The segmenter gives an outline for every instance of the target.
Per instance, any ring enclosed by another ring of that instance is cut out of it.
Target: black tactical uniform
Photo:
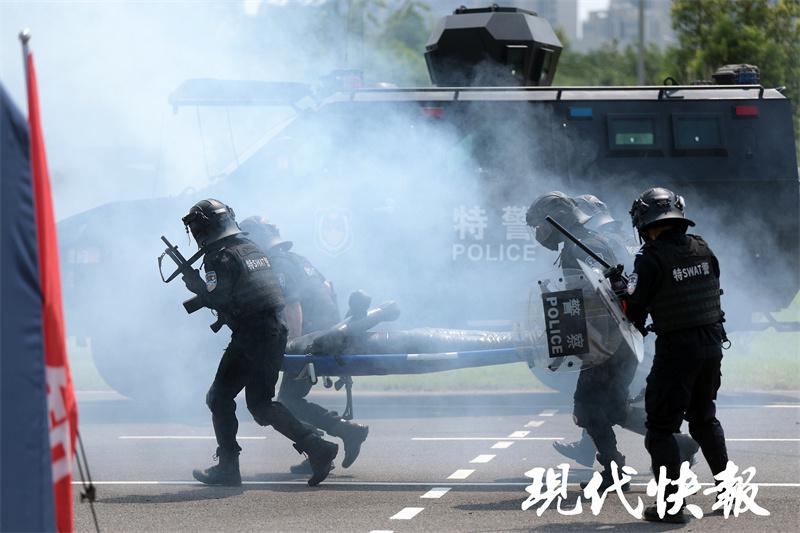
[[[581,369],[574,395],[574,418],[577,425],[585,429],[597,448],[597,460],[603,467],[604,488],[612,483],[610,465],[613,460],[621,467],[625,464],[625,457],[618,451],[615,433],[612,426],[625,424],[627,419],[629,386],[637,365],[636,357],[629,349],[622,347],[609,360],[601,364]],[[580,269],[578,259],[594,267],[595,261],[573,243],[567,239],[545,221],[545,216],[550,216],[565,227],[591,249],[612,265],[617,262],[608,242],[601,236],[583,226],[590,218],[577,207],[574,200],[560,192],[556,191],[539,197],[527,212],[527,223],[536,229],[536,240],[551,250],[558,250],[558,243],[564,243],[560,256],[561,269]]]
[[[716,417],[715,399],[720,385],[721,348],[725,333],[722,325],[723,315],[720,304],[719,265],[716,257],[702,238],[686,234],[686,228],[695,224],[684,217],[682,198],[664,188],[646,190],[635,203],[631,211],[633,222],[646,242],[635,259],[635,270],[630,280],[627,313],[632,322],[643,332],[647,315],[652,317],[652,329],[657,334],[655,359],[647,379],[646,400],[647,426],[646,447],[651,456],[653,472],[657,475],[664,465],[668,479],[678,479],[681,462],[673,433],[679,429],[684,418],[689,422],[689,433],[698,442],[714,476],[725,469],[728,459],[723,429]],[[649,239],[647,230],[666,226],[654,240]],[[652,507],[644,516],[651,520],[659,520]],[[681,514],[668,520],[685,521],[685,516]]]
[[[607,471],[613,460],[620,466],[624,465],[625,457],[618,451],[616,436],[612,425],[619,425],[643,434],[644,428],[628,426],[629,396],[629,388],[638,364],[635,354],[623,344],[605,363],[581,369],[574,394],[574,407],[573,414],[577,426],[584,428],[596,446],[598,463]],[[574,228],[572,233],[591,249],[610,264],[616,264],[616,257],[609,242],[602,236],[581,226]],[[601,267],[581,249],[570,241],[565,243],[560,256],[562,269],[580,269],[577,259],[594,267]]]
[[[261,217],[249,217],[242,222],[242,228],[265,252],[271,263],[287,306],[298,303],[302,311],[302,326],[301,335],[330,328],[340,321],[337,299],[331,283],[304,257],[291,251],[293,243],[282,239],[276,226]],[[337,413],[305,399],[313,385],[309,379],[284,373],[278,395],[278,400],[303,422],[344,440],[345,456],[341,465],[346,468],[355,461],[368,434],[368,427],[341,419]],[[307,468],[303,463],[292,468],[292,472],[301,473]]]
[[[618,450],[613,425],[618,425],[636,433],[645,435],[644,416],[642,409],[631,406],[629,400],[629,387],[633,379],[638,363],[635,354],[623,343],[610,359],[602,364],[581,368],[574,395],[574,416],[576,424],[585,430],[592,442],[585,438],[577,442],[563,445],[554,443],[554,448],[561,453],[587,466],[592,466],[592,459],[585,457],[597,451],[596,459],[604,468],[602,489],[611,484],[610,465],[613,460],[620,467],[624,465],[625,458]],[[564,226],[576,237],[609,264],[617,265],[617,258],[610,243],[605,236],[584,227],[590,218],[578,207],[576,202],[561,192],[555,191],[537,198],[527,213],[527,223],[536,229],[536,238],[543,246],[556,251],[559,243],[563,243],[560,256],[560,267],[566,270],[580,270],[578,259],[593,267],[603,268],[571,241],[567,239],[543,219],[549,215]],[[698,447],[688,436],[678,434],[676,438],[679,443],[682,459],[691,460]]]
[[[199,246],[206,250],[204,258],[205,284],[200,280],[198,272],[183,276],[188,288],[200,296],[205,306],[217,311],[232,331],[231,340],[222,357],[215,377],[205,400],[211,412],[218,448],[219,464],[204,471],[194,470],[194,478],[209,484],[236,485],[241,483],[238,461],[240,448],[236,440],[238,425],[235,398],[244,387],[248,409],[257,423],[264,426],[270,425],[294,442],[297,451],[307,453],[314,469],[309,485],[315,485],[322,481],[330,471],[339,446],[319,439],[281,404],[272,400],[285,349],[287,331],[280,314],[284,304],[279,284],[264,253],[251,241],[243,237],[231,209],[217,200],[210,199],[197,203],[184,218],[184,223],[192,232]]]

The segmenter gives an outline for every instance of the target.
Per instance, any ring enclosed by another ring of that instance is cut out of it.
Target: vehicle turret
[[[521,9],[495,6],[469,9],[462,6],[451,15],[444,17],[437,22],[426,45],[425,57],[432,83],[438,86],[548,86],[553,82],[562,45],[548,21],[533,12]]]

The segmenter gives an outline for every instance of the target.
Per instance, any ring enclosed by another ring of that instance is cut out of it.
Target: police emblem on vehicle
[[[213,291],[217,285],[217,276],[215,271],[207,271],[206,274],[206,287],[209,292]]]
[[[336,256],[341,254],[351,247],[352,243],[352,224],[350,210],[342,208],[328,208],[317,212],[315,238],[318,247],[331,255]]]

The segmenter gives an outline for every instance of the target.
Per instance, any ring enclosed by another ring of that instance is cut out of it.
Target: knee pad
[[[212,413],[219,410],[221,406],[219,401],[219,397],[215,388],[212,386],[208,391],[205,398],[206,404],[209,409]]]
[[[669,432],[647,429],[645,436],[645,449],[652,454],[653,448],[666,443],[671,439],[674,439],[673,434]]]
[[[285,406],[279,402],[264,399],[259,401],[254,405],[248,404],[248,409],[256,422],[262,426],[274,425],[282,420],[288,412]]]

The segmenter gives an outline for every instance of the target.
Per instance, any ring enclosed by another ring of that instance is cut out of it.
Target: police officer
[[[218,446],[216,453],[219,463],[206,469],[193,471],[194,478],[205,484],[234,486],[241,485],[238,456],[241,450],[236,440],[238,423],[235,413],[237,395],[244,387],[247,407],[258,424],[272,427],[293,441],[298,452],[307,454],[313,473],[307,484],[314,486],[326,478],[333,466],[332,462],[338,451],[338,445],[322,440],[293,416],[282,404],[272,400],[285,349],[287,330],[279,314],[284,305],[278,282],[273,273],[268,259],[255,244],[243,237],[232,209],[218,200],[208,199],[196,203],[182,221],[204,252],[205,283],[197,270],[183,277],[187,287],[201,298],[204,304],[218,313],[232,331],[231,340],[223,355],[213,382],[207,394],[206,402],[212,414],[212,421]]]
[[[630,236],[623,231],[622,223],[613,217],[607,204],[591,193],[572,197],[580,209],[590,217],[586,227],[604,236],[609,243],[618,261],[627,267],[632,267],[632,259],[638,247],[631,240]]]
[[[629,350],[621,349],[603,364],[581,368],[574,395],[573,417],[577,425],[585,429],[597,449],[597,460],[603,468],[601,490],[605,489],[613,482],[611,474],[611,461],[615,462],[621,468],[625,463],[625,457],[619,452],[613,426],[625,423],[628,406],[628,389],[637,364],[636,356]],[[594,261],[544,219],[549,215],[610,264],[616,264],[616,259],[607,240],[603,236],[584,227],[590,217],[579,209],[574,199],[559,191],[554,191],[538,197],[528,210],[526,217],[527,224],[534,228],[535,238],[541,245],[553,251],[559,251],[560,246],[559,262],[562,269],[580,269],[578,259],[594,266]]]
[[[653,472],[658,476],[663,466],[670,481],[678,479],[681,461],[673,434],[685,418],[689,423],[689,433],[698,442],[714,476],[725,469],[728,459],[723,429],[716,416],[715,400],[720,384],[721,347],[726,338],[722,323],[724,315],[720,302],[719,263],[711,249],[701,237],[685,233],[695,223],[685,217],[683,198],[664,188],[653,188],[646,191],[634,202],[630,212],[633,223],[644,243],[635,260],[635,269],[628,286],[627,316],[645,334],[645,322],[648,313],[653,321],[649,328],[657,334],[655,358],[648,376],[645,401],[647,430],[645,444],[651,458]],[[678,514],[659,518],[655,505],[645,509],[645,520],[685,523],[689,518],[682,509]],[[669,484],[668,494],[676,488]]]
[[[618,425],[641,434],[645,434],[644,414],[629,404],[629,390],[638,362],[635,355],[623,344],[605,363],[581,368],[575,390],[573,416],[576,424],[583,428],[590,438],[562,446],[554,446],[559,452],[590,467],[594,461],[588,456],[597,451],[596,459],[603,468],[601,490],[607,488],[612,482],[610,465],[613,460],[621,468],[625,463],[625,458],[618,450],[613,425]],[[559,258],[561,268],[565,270],[580,270],[579,259],[591,266],[600,266],[581,249],[544,219],[549,215],[563,226],[588,247],[610,264],[617,264],[617,259],[604,236],[585,227],[590,217],[578,207],[576,201],[560,191],[543,194],[533,202],[526,215],[527,224],[534,228],[535,238],[542,246],[554,251],[560,251]],[[688,461],[698,448],[687,436],[680,436],[685,457]]]
[[[291,251],[293,243],[282,239],[278,228],[262,217],[252,216],[242,221],[241,227],[248,235],[266,254],[278,279],[286,305],[285,310],[289,338],[329,328],[340,321],[337,299],[331,283],[304,257]],[[342,466],[347,469],[357,459],[362,444],[368,436],[369,427],[344,420],[339,415],[305,399],[313,385],[309,379],[284,373],[278,395],[278,400],[303,422],[342,439],[345,453]],[[311,466],[306,461],[291,468],[292,473],[306,473]]]

